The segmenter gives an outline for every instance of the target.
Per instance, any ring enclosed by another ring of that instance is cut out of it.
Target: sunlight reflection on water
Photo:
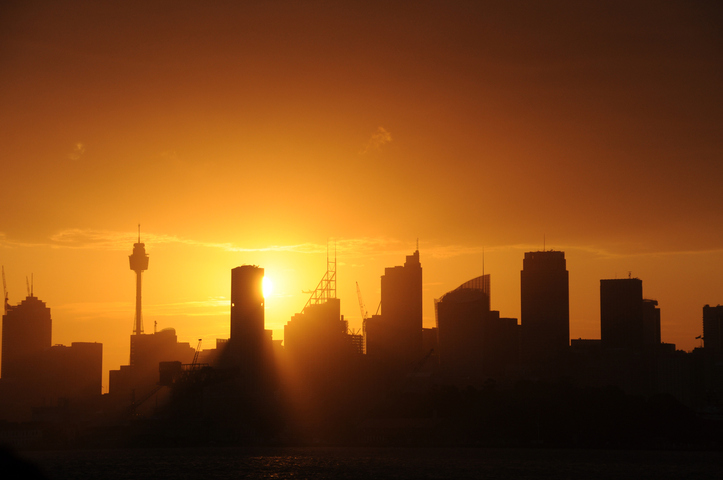
[[[606,479],[623,476],[639,478],[644,477],[660,479],[693,479],[718,478],[719,452],[662,452],[616,451],[435,448],[426,449],[418,448],[208,448],[196,449],[147,449],[28,452],[23,456],[38,464],[51,479],[84,478],[125,479],[208,479],[266,479],[273,478],[318,479],[418,478],[427,479],[462,478],[501,479],[514,478],[575,478]]]

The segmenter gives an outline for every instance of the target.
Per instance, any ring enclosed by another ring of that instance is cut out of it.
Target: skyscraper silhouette
[[[705,351],[709,351],[719,353],[723,352],[723,306],[719,305],[715,307],[705,305],[703,308],[703,338]]]
[[[644,324],[644,305],[642,291],[642,280],[635,278],[627,278],[623,279],[604,279],[600,281],[601,335],[601,344],[604,349],[618,349],[639,350],[643,349],[645,331]]]
[[[16,421],[30,420],[32,410],[41,406],[53,408],[57,405],[100,398],[102,373],[102,343],[74,342],[71,346],[57,345],[51,346],[52,324],[50,308],[31,293],[17,306],[8,306],[7,314],[3,318],[2,357],[2,378],[0,382],[0,419],[12,419]]]
[[[263,285],[264,269],[254,265],[244,265],[232,269],[231,288],[231,314],[229,347],[236,363],[237,361],[249,368],[259,363],[263,354],[265,331],[264,327],[265,317],[265,302],[263,294]]]
[[[645,348],[658,348],[661,343],[661,315],[657,300],[647,299],[643,299],[643,343]]]
[[[435,310],[438,333],[438,352],[441,366],[445,372],[468,377],[473,375],[480,374],[483,367],[483,347],[484,329],[486,321],[490,315],[490,275],[483,275],[464,283],[435,301]]]
[[[552,359],[563,353],[569,345],[569,279],[564,252],[558,251],[525,252],[521,274],[521,305],[522,355],[523,360],[529,363],[544,362]]]
[[[51,347],[52,323],[49,307],[30,293],[19,305],[7,307],[7,313],[3,316],[2,333],[2,379],[7,380],[26,375],[28,359],[36,357],[45,350]]]
[[[343,368],[349,356],[355,352],[354,336],[348,332],[348,323],[340,312],[340,299],[336,298],[336,254],[333,259],[327,255],[327,270],[316,288],[312,293],[301,313],[294,315],[284,328],[284,345],[293,362],[302,363],[306,366],[312,365],[320,372],[329,372],[334,368]],[[361,349],[357,349],[357,353],[361,353]]]
[[[381,278],[381,315],[376,315],[368,320],[366,330],[367,338],[366,342],[367,354],[408,365],[419,361],[422,357],[422,330],[423,326],[422,307],[422,270],[418,249],[411,255],[406,257],[405,265],[385,269],[385,273]]]

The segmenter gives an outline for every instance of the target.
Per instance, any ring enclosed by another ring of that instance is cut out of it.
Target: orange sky
[[[275,293],[267,302],[267,325],[280,338],[284,324],[307,300],[300,290],[313,288],[324,273],[326,239],[336,239],[341,310],[355,329],[361,327],[355,282],[359,282],[368,310],[376,311],[383,268],[401,264],[419,240],[424,277],[425,326],[433,326],[433,299],[482,272],[482,248],[492,281],[492,306],[506,316],[519,317],[519,273],[524,252],[546,247],[565,251],[570,275],[571,337],[599,338],[599,279],[633,275],[643,279],[644,295],[660,301],[663,340],[688,350],[698,345],[703,305],[723,303],[723,209],[719,192],[723,173],[723,13],[714,3],[660,2],[264,2],[125,2],[110,5],[93,2],[5,2],[0,8],[0,133],[3,187],[0,191],[0,262],[5,266],[11,304],[25,297],[25,276],[34,273],[36,294],[52,308],[54,344],[96,340],[104,344],[104,370],[126,362],[133,319],[134,281],[127,262],[139,221],[151,263],[144,280],[145,329],[175,327],[181,340],[213,347],[215,338],[228,336],[230,269],[244,263],[260,264],[275,283]]]

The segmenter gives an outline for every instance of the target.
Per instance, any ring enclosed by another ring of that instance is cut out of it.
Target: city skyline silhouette
[[[524,314],[519,322],[491,309],[491,275],[483,274],[465,282],[435,301],[435,328],[422,327],[423,269],[419,249],[406,256],[403,265],[387,267],[380,278],[382,302],[374,316],[366,313],[361,334],[352,330],[341,312],[337,294],[337,257],[327,254],[327,270],[301,312],[287,321],[284,340],[276,340],[265,324],[264,268],[245,264],[231,270],[230,336],[205,349],[180,341],[174,328],[144,333],[141,326],[141,273],[148,270],[149,258],[139,237],[129,258],[136,277],[136,309],[127,364],[109,372],[109,392],[101,392],[103,344],[82,342],[51,346],[52,311],[28,289],[28,298],[3,314],[2,371],[0,378],[0,408],[5,425],[20,425],[2,433],[20,446],[78,445],[99,441],[108,446],[120,446],[143,435],[158,446],[173,442],[261,443],[371,445],[421,445],[466,444],[470,442],[597,446],[610,442],[627,446],[644,445],[656,438],[660,414],[666,417],[666,441],[707,443],[715,439],[715,413],[721,408],[720,357],[721,306],[705,306],[705,345],[687,354],[662,341],[659,302],[643,298],[643,281],[637,278],[600,279],[601,338],[569,339],[568,274],[564,251],[547,250],[525,253],[520,279]],[[35,424],[64,425],[80,421],[85,424],[73,438],[58,437],[50,444],[46,433],[32,437],[25,432]],[[559,418],[562,404],[578,421]],[[520,402],[525,405],[507,412],[501,403]],[[204,424],[205,434],[193,440],[198,424]],[[97,436],[111,425],[115,434]],[[427,441],[417,437],[422,431],[431,436]],[[478,414],[478,406],[493,407]]]
[[[3,10],[1,124],[4,141],[5,188],[1,191],[0,244],[12,304],[25,298],[25,277],[34,274],[38,295],[54,306],[56,342],[102,341],[107,366],[125,363],[126,346],[112,341],[125,336],[134,299],[119,263],[137,223],[143,224],[145,241],[158,262],[147,276],[146,327],[175,328],[191,343],[227,337],[225,271],[245,263],[262,265],[278,285],[267,303],[269,326],[280,339],[287,319],[307,300],[302,292],[316,285],[328,239],[336,239],[340,256],[339,283],[342,312],[355,330],[362,327],[354,300],[357,281],[371,311],[379,304],[378,273],[419,242],[426,259],[423,323],[434,325],[433,300],[478,273],[483,248],[497,289],[492,309],[520,318],[518,270],[522,253],[547,247],[566,252],[575,287],[570,290],[571,337],[598,337],[598,279],[634,276],[646,279],[646,295],[661,302],[664,339],[688,351],[700,345],[701,305],[719,303],[723,284],[715,266],[723,264],[719,227],[723,214],[714,192],[723,173],[719,159],[722,115],[720,9],[669,1],[656,8],[637,3],[537,5],[526,3],[384,5],[378,17],[374,2],[354,7],[290,6],[277,11],[268,6],[219,5],[208,9],[184,1],[169,9],[130,2],[122,7],[87,6],[82,8],[6,6]],[[197,316],[205,316],[208,331],[195,328]]]
[[[0,256],[6,305],[0,362],[0,392],[10,414],[40,422],[82,417],[92,412],[117,429],[116,444],[142,436],[161,445],[171,437],[192,439],[193,419],[209,420],[206,441],[353,444],[500,444],[582,446],[653,444],[659,436],[671,445],[708,439],[720,413],[720,323],[723,300],[723,205],[716,194],[723,175],[723,8],[714,2],[577,1],[261,2],[126,2],[108,4],[71,0],[49,3],[30,1],[0,5],[0,131],[3,187],[0,191]],[[564,418],[561,408],[590,425],[589,433]],[[169,436],[150,426],[161,416]],[[122,427],[137,418],[139,430]]]
[[[35,290],[49,288],[48,294],[35,294],[47,302],[50,297],[58,302],[58,306],[53,305],[53,344],[69,344],[75,341],[99,342],[104,344],[103,371],[103,391],[108,392],[108,372],[128,362],[127,329],[135,329],[135,298],[133,286],[125,278],[125,301],[108,304],[108,311],[103,311],[103,303],[95,305],[91,298],[85,298],[87,303],[67,306],[65,312],[63,299],[53,295],[56,286],[34,286]],[[172,297],[166,297],[167,305],[157,305],[152,296],[160,286],[144,271],[146,286],[143,314],[145,332],[171,328],[176,330],[180,340],[195,346],[199,338],[208,346],[229,338],[230,328],[228,321],[231,300],[228,285],[222,286],[223,279],[217,279],[214,284],[221,288],[207,299],[188,302],[174,302]],[[289,292],[289,279],[274,272],[284,272],[284,265],[277,263],[264,278],[270,293],[266,295],[266,328],[270,329],[275,340],[284,341],[284,327],[290,318],[303,310],[303,305],[308,299],[308,289],[317,282],[318,276],[323,270],[323,261],[328,245],[306,245],[289,248],[309,251],[302,253],[284,252],[286,256],[316,258],[316,263],[310,266],[305,283],[296,283],[296,293]],[[669,318],[668,303],[675,303],[675,299],[651,294],[649,285],[661,281],[654,278],[645,278],[645,297],[660,301],[662,341],[676,345],[680,349],[689,351],[702,345],[703,324],[702,305],[719,305],[718,297],[707,300],[701,305],[686,305],[696,313],[685,320]],[[470,278],[481,274],[483,261],[487,263],[487,272],[492,271],[495,295],[491,308],[500,312],[503,317],[515,318],[520,323],[520,287],[519,272],[522,268],[522,259],[518,271],[497,271],[496,249],[487,247],[485,253],[470,255],[476,262],[464,266]],[[596,295],[586,307],[585,318],[574,312],[574,293],[583,287],[575,279],[577,269],[573,266],[571,271],[570,294],[572,307],[569,322],[569,339],[600,338],[600,302],[598,281],[609,276],[604,273],[584,287]],[[340,307],[350,330],[360,331],[363,327],[354,282],[345,279],[346,269],[347,242],[357,244],[353,241],[335,241],[340,267],[339,293]],[[423,287],[423,326],[428,329],[435,326],[435,302],[446,293],[440,290],[453,288],[454,284],[430,281],[426,274]],[[372,278],[359,285],[365,296],[370,316],[378,310],[381,300],[379,293],[378,280],[382,273],[375,276],[367,273],[356,278]],[[451,282],[462,282],[443,269],[448,257],[444,254],[435,259],[433,246],[432,255],[424,262],[436,264],[435,273],[438,277],[452,278]],[[102,324],[88,323],[89,313],[100,318],[114,318],[112,329],[116,334],[103,333]],[[362,258],[376,257],[391,258],[404,252],[376,252],[367,252]],[[497,298],[516,296],[517,300],[511,303],[501,303]],[[267,258],[272,254],[246,254],[246,258]],[[92,312],[73,312],[74,308],[91,306]],[[81,331],[67,328],[75,322],[86,327]],[[9,304],[19,303],[9,287]],[[622,275],[610,275],[615,278],[625,278],[633,274],[627,271]],[[676,328],[686,332],[685,337],[675,336]],[[210,327],[202,318],[213,319]],[[149,243],[148,251],[152,256],[154,247]],[[128,241],[132,244],[137,237],[137,232]],[[571,254],[562,251],[569,263]],[[235,258],[243,258],[244,254],[234,254]],[[77,314],[85,319],[78,322]],[[124,257],[112,249],[120,259]],[[144,243],[147,233],[142,233]],[[559,251],[550,249],[534,251]],[[218,276],[228,276],[219,271]],[[152,267],[150,275],[156,273]],[[249,261],[254,265],[261,262]],[[352,255],[355,260],[361,257]]]

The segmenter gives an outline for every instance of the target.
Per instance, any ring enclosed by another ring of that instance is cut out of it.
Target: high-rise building
[[[405,265],[385,269],[385,273],[381,278],[381,315],[375,315],[366,321],[366,350],[369,355],[409,365],[419,361],[423,358],[422,343],[423,318],[422,313],[422,269],[418,250],[406,258]]]
[[[228,347],[236,361],[251,367],[259,364],[264,353],[265,331],[265,301],[263,293],[263,285],[264,269],[254,265],[244,265],[231,270],[231,305],[230,336]]]
[[[17,306],[7,306],[7,313],[3,316],[2,335],[2,378],[6,380],[23,376],[27,373],[27,365],[28,359],[37,357],[41,352],[51,347],[52,323],[50,311],[46,304],[31,294]]]
[[[39,358],[38,365],[41,377],[40,383],[43,387],[42,391],[46,399],[51,401],[58,398],[64,398],[68,399],[98,397],[102,394],[102,343],[74,342],[70,346],[60,345],[54,345],[45,351]]]
[[[438,338],[438,349],[440,365],[444,371],[456,375],[468,376],[481,372],[482,368],[484,327],[490,311],[489,275],[484,275],[464,283],[435,301],[435,309]]]
[[[284,328],[284,343],[287,353],[296,360],[306,364],[317,362],[327,363],[326,368],[332,367],[329,363],[339,364],[344,359],[355,352],[351,337],[348,333],[348,323],[340,313],[340,300],[332,297],[325,302],[306,306],[302,312],[294,315]]]
[[[435,301],[435,305],[439,342],[438,349],[440,366],[444,374],[456,377],[458,382],[462,378],[471,384],[480,383],[489,378],[501,379],[511,367],[517,363],[519,354],[519,327],[515,318],[501,318],[499,311],[490,310],[490,275],[483,275],[464,283]]]
[[[522,358],[529,363],[548,361],[562,354],[569,347],[569,280],[564,251],[538,251],[525,253],[521,275],[521,302]]]
[[[704,349],[707,351],[713,351],[719,353],[723,352],[723,306],[719,305],[714,308],[706,304],[703,308],[703,333]]]
[[[42,406],[55,407],[60,402],[76,404],[99,399],[101,395],[102,361],[102,343],[73,342],[71,346],[51,345],[52,327],[50,308],[31,293],[27,298],[17,305],[7,307],[7,313],[3,316],[2,359],[2,377],[0,381],[0,419],[18,421],[25,421],[31,419],[32,409]]]
[[[639,350],[643,349],[645,332],[644,323],[644,304],[642,292],[642,280],[635,278],[625,278],[623,279],[605,279],[600,281],[601,335],[601,344],[604,349],[618,349]]]
[[[661,343],[661,319],[660,308],[658,308],[658,301],[650,299],[643,299],[643,343],[645,347],[660,348],[658,347]]]
[[[363,353],[363,342],[359,335],[354,335],[349,332],[348,323],[340,312],[340,299],[336,298],[336,257],[332,258],[327,257],[327,270],[301,312],[293,316],[284,328],[284,347],[292,362],[317,374],[330,374],[335,369],[345,369],[351,356]]]

